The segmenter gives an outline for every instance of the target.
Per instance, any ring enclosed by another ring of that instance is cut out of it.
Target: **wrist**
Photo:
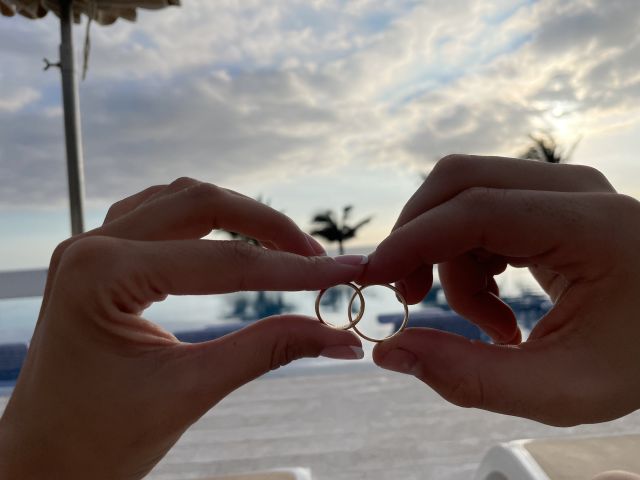
[[[0,478],[17,478],[26,480],[48,478],[73,478],[65,475],[61,457],[56,450],[55,446],[51,448],[49,438],[28,432],[28,426],[24,426],[11,422],[6,416],[0,419]]]
[[[18,434],[3,416],[0,420],[0,478],[25,478],[23,479],[33,478],[33,474],[26,472],[29,464],[24,456],[28,449],[24,448],[20,448]]]
[[[143,474],[135,475],[127,475],[117,469],[120,463],[113,461],[104,463],[105,452],[89,447],[85,443],[69,440],[68,432],[63,432],[63,429],[47,426],[43,429],[37,422],[31,425],[20,422],[14,422],[5,415],[0,420],[0,479],[41,480],[45,478],[62,478],[69,480],[90,478],[94,480],[124,478],[142,478]],[[35,425],[35,431],[29,428]]]

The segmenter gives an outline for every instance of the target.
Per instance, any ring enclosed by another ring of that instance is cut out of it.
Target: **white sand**
[[[640,433],[640,411],[611,423],[565,429],[553,428],[529,421],[476,410],[462,409],[449,404],[415,379],[361,364],[353,367],[332,368],[310,374],[301,370],[293,374],[267,377],[248,385],[231,395],[193,426],[149,477],[155,479],[185,479],[290,466],[310,467],[314,480],[470,479],[486,451],[495,443],[521,438]]]
[[[534,422],[476,410],[462,409],[449,404],[415,379],[378,369],[365,362],[349,365],[332,362],[328,368],[294,368],[269,375],[234,392],[193,426],[148,477],[158,480],[203,478],[209,475],[237,473],[291,466],[310,467],[314,480],[387,480],[392,479],[469,480],[488,448],[499,442],[522,438],[640,433],[640,411],[613,422],[562,429],[545,426]],[[0,412],[6,403],[6,398],[0,398]]]

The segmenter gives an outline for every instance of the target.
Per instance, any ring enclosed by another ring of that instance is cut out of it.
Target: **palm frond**
[[[317,223],[336,224],[335,218],[334,217],[333,212],[329,211],[318,213],[312,218],[312,223]]]
[[[309,233],[313,236],[318,236],[323,238],[330,242],[334,242],[342,240],[342,234],[337,228],[333,227],[326,227],[328,228],[314,230]]]
[[[353,226],[348,225],[347,221],[354,207],[351,205],[345,205],[342,210],[342,220],[339,224],[336,220],[336,215],[333,211],[329,210],[315,214],[311,222],[318,227],[309,233],[313,236],[321,237],[330,243],[337,242],[339,245],[339,251],[343,253],[343,242],[356,236],[358,230],[363,226],[371,221],[372,217],[365,218]]]
[[[557,143],[551,132],[542,132],[536,135],[532,134],[529,135],[533,143],[520,156],[520,158],[532,160],[537,160],[549,163],[568,163],[581,139],[580,136],[567,151],[564,151]]]

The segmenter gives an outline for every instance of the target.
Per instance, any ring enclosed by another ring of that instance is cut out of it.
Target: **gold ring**
[[[377,285],[367,285],[358,289],[361,294],[366,288],[373,286],[382,286],[391,289],[396,294],[396,298],[403,304],[404,314],[403,320],[399,329],[386,337],[379,339],[373,338],[366,335],[357,328],[357,323],[361,320],[363,315],[359,315],[359,319],[353,326],[353,330],[361,337],[372,342],[380,343],[395,336],[404,330],[407,326],[409,317],[408,306],[405,299],[397,288],[389,284],[381,284]],[[351,307],[356,295],[354,294],[351,298],[347,311],[349,320],[352,320]],[[362,308],[360,313],[364,314],[364,308]]]
[[[321,315],[320,310],[320,302],[322,297],[329,289],[329,288],[321,290],[316,298],[315,307],[316,314],[320,322],[330,327],[343,330],[347,330],[355,326],[359,322],[363,315],[365,302],[360,288],[351,282],[341,284],[347,286],[348,286],[354,290],[354,293],[349,304],[350,309],[356,296],[358,296],[361,303],[361,307],[359,312],[355,319],[352,318],[351,312],[349,312],[349,324],[342,326],[336,326],[324,320]]]
[[[378,343],[390,339],[404,330],[408,324],[409,317],[408,306],[407,302],[397,288],[389,284],[369,285],[363,287],[359,287],[350,282],[343,284],[355,290],[353,295],[352,295],[347,308],[347,312],[349,323],[343,326],[335,326],[325,321],[322,317],[320,311],[320,303],[322,296],[330,289],[324,289],[320,291],[316,299],[315,306],[316,314],[320,322],[330,327],[345,330],[352,329],[361,337],[372,342]],[[404,312],[403,320],[399,329],[388,336],[381,339],[370,337],[361,332],[357,327],[357,325],[363,317],[365,309],[365,300],[362,291],[371,286],[381,286],[391,289],[396,295],[396,297],[403,306]],[[360,301],[360,309],[356,317],[353,319],[352,306],[357,296]]]

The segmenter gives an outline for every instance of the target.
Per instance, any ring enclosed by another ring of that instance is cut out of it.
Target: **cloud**
[[[609,48],[620,49],[637,40],[637,33],[640,26],[637,4],[634,0],[614,0],[606,2],[606,8],[594,2],[584,1],[573,2],[542,2],[537,10],[539,28],[536,34],[535,48],[539,54],[547,55],[551,53],[557,54],[565,52],[582,53],[595,53]]]
[[[212,2],[193,0],[181,8],[141,15],[139,23],[92,29],[93,44],[89,78],[81,87],[88,199],[101,205],[152,184],[187,174],[219,183],[268,182],[335,171],[343,167],[425,170],[440,156],[454,152],[516,154],[534,129],[551,128],[568,137],[600,131],[613,117],[622,118],[640,110],[640,41],[637,37],[640,15],[633,0],[608,2],[606,8],[590,1],[490,2],[448,1],[354,1]],[[23,205],[53,205],[66,197],[57,75],[34,75],[34,61],[57,42],[55,22],[19,22],[0,32],[0,54],[5,55],[12,69],[3,71],[0,107],[0,209]],[[24,34],[30,25],[38,25],[31,35]]]
[[[590,2],[572,2],[566,5],[561,2],[548,1],[520,9],[499,26],[504,31],[523,30],[526,41],[512,50],[507,48],[474,71],[469,71],[455,80],[414,100],[410,108],[416,118],[414,125],[420,125],[406,141],[407,149],[417,156],[431,151],[434,158],[450,150],[511,154],[519,151],[518,144],[526,140],[526,133],[539,128],[556,129],[560,135],[588,135],[607,125],[604,118],[638,111],[640,106],[638,64],[640,57],[640,39],[637,35],[640,14],[630,1],[613,2],[603,9]],[[507,39],[502,43],[507,46],[511,41]],[[451,127],[464,125],[463,130]]]
[[[11,113],[17,112],[40,98],[41,94],[35,89],[28,87],[22,87],[13,92],[3,92],[3,96],[0,99],[0,111]]]

